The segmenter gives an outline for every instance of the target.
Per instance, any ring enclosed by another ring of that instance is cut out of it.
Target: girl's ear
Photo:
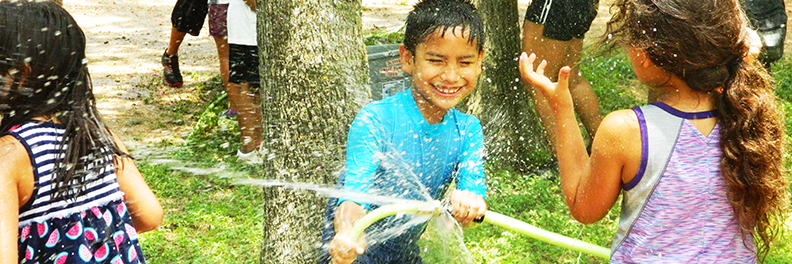
[[[404,44],[400,44],[399,49],[400,61],[402,65],[402,69],[405,73],[412,74],[413,70],[414,58],[413,53],[408,50],[407,49]]]
[[[32,68],[30,67],[28,63],[24,63],[19,69],[15,68],[11,68],[8,72],[7,74],[9,75],[11,82],[13,82],[13,80],[19,80],[18,86],[21,87],[28,76],[32,72]],[[13,83],[12,83],[8,85],[13,85]]]
[[[4,86],[10,88],[14,86],[14,80],[20,80],[20,86],[24,79],[29,75],[32,70],[26,62],[22,67],[18,68],[10,68],[5,72],[0,72],[0,77],[5,77],[0,79],[4,83],[0,83],[0,86]]]
[[[27,62],[22,66],[21,73],[21,79],[26,79],[28,75],[32,72],[32,69],[28,63]]]

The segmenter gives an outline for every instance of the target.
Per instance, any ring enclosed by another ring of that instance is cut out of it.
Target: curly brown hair
[[[762,262],[772,242],[782,230],[780,224],[785,217],[788,204],[788,182],[784,165],[784,157],[786,141],[782,112],[769,75],[759,62],[746,62],[742,60],[747,51],[747,20],[737,0],[716,1],[712,0],[617,0],[611,8],[612,17],[607,26],[603,41],[608,47],[622,46],[635,47],[645,51],[655,65],[685,81],[692,90],[712,94],[716,102],[722,131],[720,145],[723,155],[720,164],[722,174],[728,185],[728,197],[743,232],[759,240],[757,254]]]

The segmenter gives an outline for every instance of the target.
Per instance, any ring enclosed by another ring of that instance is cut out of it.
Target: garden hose
[[[420,214],[438,216],[442,213],[442,205],[438,200],[433,202],[420,202],[397,204],[384,205],[368,213],[363,217],[357,221],[350,232],[349,237],[351,241],[357,241],[364,231],[367,228],[374,223],[386,217],[399,214]]]
[[[528,236],[535,239],[557,246],[595,256],[604,259],[610,259],[610,249],[548,231],[507,216],[491,211],[486,211],[484,218],[473,220],[477,222],[481,221],[505,228]],[[380,220],[386,217],[399,214],[428,214],[434,216],[439,216],[444,208],[438,200],[433,202],[420,202],[404,204],[397,204],[385,205],[370,212],[356,222],[351,231],[348,237],[353,241],[357,241],[367,227]]]
[[[542,229],[510,217],[491,211],[487,211],[483,222],[493,224],[528,236],[535,239],[557,246],[595,256],[604,259],[610,259],[610,249],[599,246],[583,241],[568,237]]]

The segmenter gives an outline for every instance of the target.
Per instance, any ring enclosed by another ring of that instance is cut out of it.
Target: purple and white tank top
[[[704,136],[688,119],[699,119],[715,117],[715,111],[692,113],[681,112],[662,103],[634,108],[641,128],[642,146],[641,164],[635,178],[624,186],[621,219],[612,247],[611,263],[756,263],[754,240],[751,236],[742,234],[726,194],[726,183],[720,172],[721,151],[719,145],[721,127],[717,124],[708,136]]]

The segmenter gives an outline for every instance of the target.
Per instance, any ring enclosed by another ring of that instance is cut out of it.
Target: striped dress
[[[88,168],[101,168],[102,173],[87,175],[83,191],[75,197],[68,194],[65,198],[53,199],[52,195],[55,187],[53,180],[54,161],[56,157],[62,157],[66,154],[60,147],[64,130],[62,125],[47,122],[29,121],[13,128],[5,134],[17,138],[25,147],[32,164],[35,182],[33,194],[29,201],[19,209],[19,263],[68,263],[72,264],[95,263],[145,263],[138,241],[138,237],[117,182],[112,154],[106,148],[100,157],[90,157]]]
[[[722,155],[719,145],[721,128],[718,124],[708,136],[704,136],[688,119],[710,118],[715,116],[715,112],[688,113],[679,111],[661,103],[635,108],[641,130],[642,142],[642,160],[638,172],[633,180],[625,185],[620,223],[612,247],[611,263],[756,263],[754,240],[751,236],[742,234],[732,208],[726,195],[727,187],[719,166]]]

